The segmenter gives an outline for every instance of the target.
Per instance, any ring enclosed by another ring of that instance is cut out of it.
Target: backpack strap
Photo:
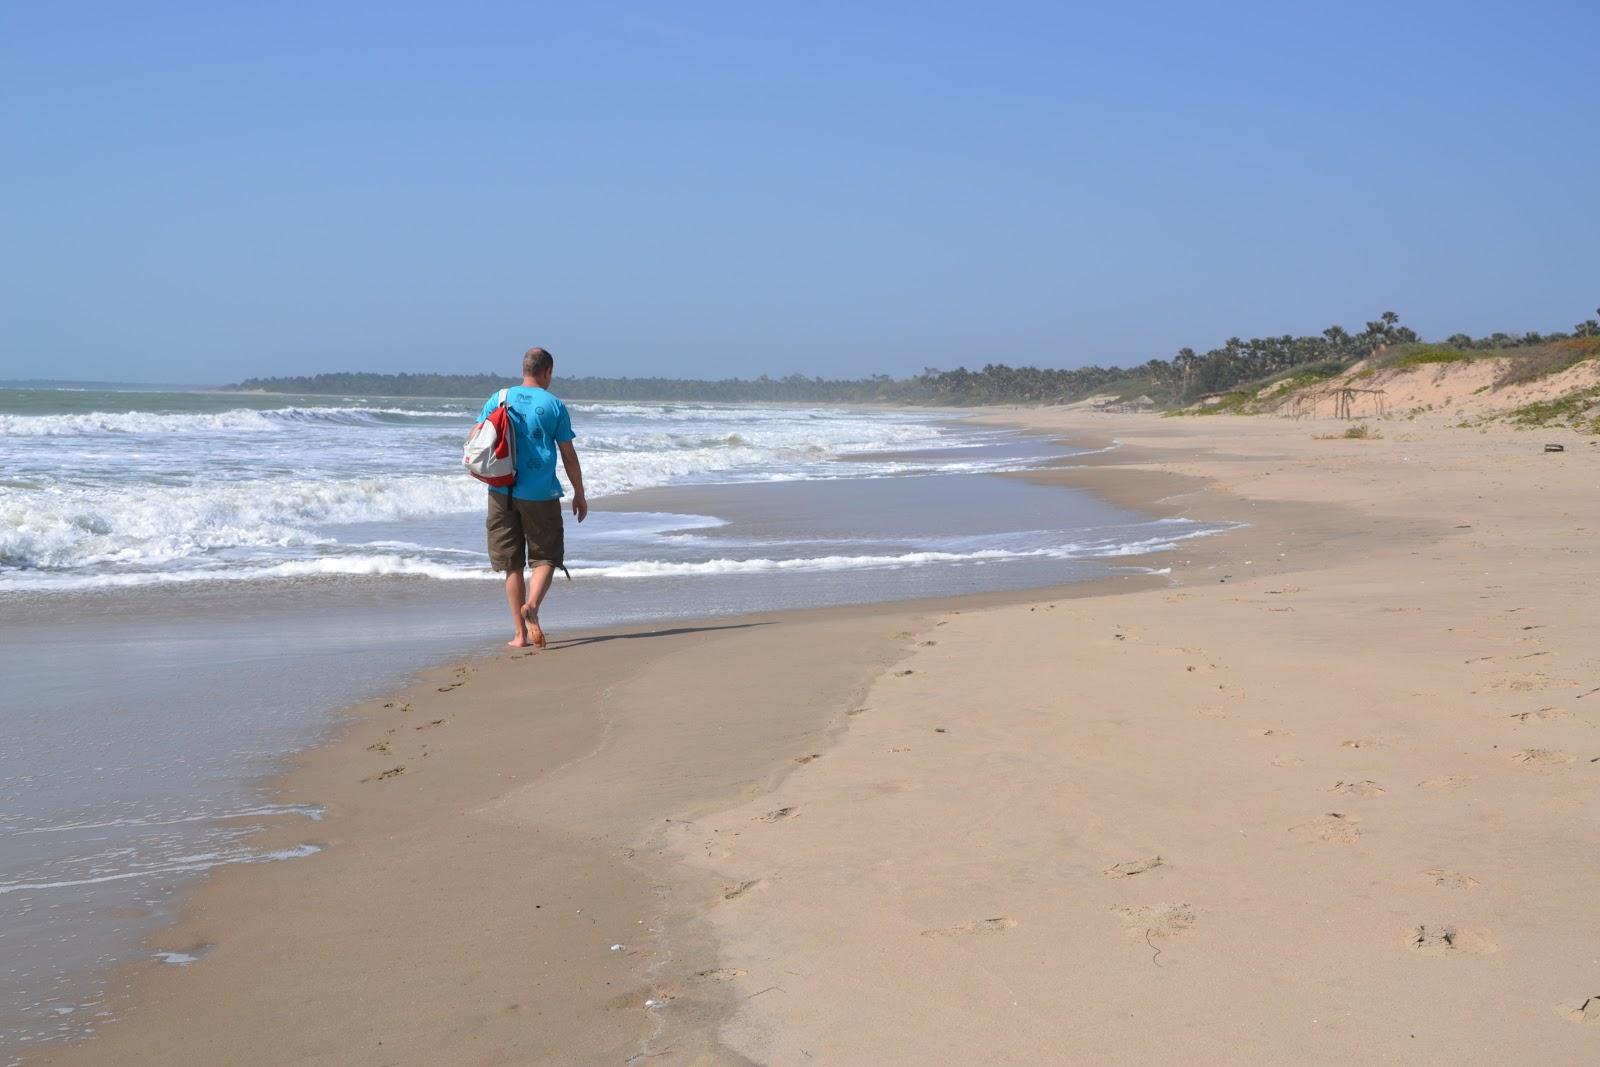
[[[508,435],[508,451],[514,471],[517,465],[516,452],[516,436],[513,421],[514,415],[508,405],[508,398],[509,388],[502,388],[499,393],[498,402],[499,408],[505,412]],[[512,486],[508,484],[506,491],[508,501],[513,499]]]

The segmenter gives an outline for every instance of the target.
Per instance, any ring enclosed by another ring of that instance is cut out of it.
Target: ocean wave
[[[1174,549],[1179,542],[1217,532],[1218,526],[1196,526],[1145,537],[1102,537],[1034,548],[981,548],[965,551],[934,549],[884,553],[835,554],[786,558],[717,558],[695,561],[643,560],[571,567],[572,577],[597,579],[686,578],[782,573],[904,569],[934,565],[981,565],[1025,561],[1081,561],[1136,556]],[[49,573],[0,571],[0,592],[35,592],[144,587],[174,584],[328,578],[418,578],[445,581],[498,581],[502,576],[490,570],[485,557],[451,563],[394,554],[328,556],[259,565],[220,567],[212,565],[125,573]]]
[[[1201,534],[1197,532],[1129,541],[1100,540],[1029,549],[982,549],[966,552],[930,550],[888,554],[833,555],[795,558],[721,558],[695,562],[639,561],[604,566],[570,568],[573,577],[640,578],[762,574],[795,571],[827,572],[872,569],[899,569],[937,564],[982,564],[1036,560],[1068,561],[1133,556],[1172,549],[1177,541]]]
[[[463,474],[377,474],[348,480],[336,476],[206,481],[187,485],[136,484],[105,486],[67,483],[0,487],[0,568],[51,569],[152,566],[186,560],[202,561],[232,554],[229,561],[238,564],[237,550],[316,551],[338,544],[317,530],[328,525],[401,522],[480,511],[485,487]],[[588,453],[583,457],[591,499],[686,481],[781,481],[880,475],[893,472],[855,463],[834,471],[791,457],[787,461],[769,448],[731,446]],[[454,466],[454,455],[439,459],[443,470]],[[336,456],[320,460],[339,468]]]
[[[261,804],[243,808],[202,813],[162,814],[28,827],[7,831],[12,836],[46,833],[61,833],[112,828],[137,828],[160,827],[242,818],[273,817],[285,815],[299,815],[314,821],[322,821],[326,809],[319,805],[293,804]]]
[[[364,556],[350,555],[285,561],[277,564],[228,566],[212,564],[171,569],[154,569],[119,573],[11,571],[0,570],[0,593],[52,593],[220,582],[238,582],[325,578],[418,578],[451,581],[461,580],[478,581],[500,580],[504,576],[489,569],[486,555],[479,566],[454,565],[395,555]]]
[[[33,882],[0,883],[0,895],[18,892],[82,887],[120,881],[201,872],[227,865],[265,863],[306,857],[321,852],[321,846],[307,843],[284,849],[263,852],[244,849],[195,854],[177,857],[172,860],[115,872],[76,878],[67,878]]]
[[[334,543],[308,529],[314,525],[421,518],[481,509],[484,487],[464,475],[434,475],[404,478],[223,482],[186,486],[146,486],[112,490],[70,486],[24,491],[0,491],[0,567],[45,568],[152,564],[198,558],[231,549],[308,549]]]
[[[654,452],[673,450],[753,449],[808,458],[822,456],[913,449],[938,449],[943,439],[937,428],[919,424],[875,423],[866,422],[842,423],[822,431],[814,426],[796,423],[791,419],[767,420],[752,419],[690,425],[666,430],[598,426],[580,435],[580,443],[585,449],[621,453]]]
[[[341,404],[193,412],[0,415],[0,463],[11,475],[0,483],[0,590],[59,590],[221,580],[395,575],[450,580],[476,579],[487,573],[464,524],[481,522],[484,487],[460,471],[456,444],[441,418],[460,429],[470,416],[432,401],[381,407]],[[1014,469],[1031,463],[1012,455],[976,456],[961,447],[917,461],[898,452],[972,445],[974,433],[951,430],[947,416],[681,405],[596,407],[581,421],[579,443],[591,500],[658,486],[901,477]],[[449,550],[414,542],[408,526],[432,530],[459,520],[460,532],[437,537]],[[723,546],[712,552],[763,552],[761,547]],[[918,540],[895,550],[947,548]],[[611,554],[622,561],[636,558],[628,549]],[[636,555],[655,555],[646,543]]]
[[[190,485],[136,485],[109,487],[66,484],[37,487],[0,487],[0,569],[144,568],[186,560],[199,562],[222,557],[238,565],[238,550],[319,551],[341,544],[316,532],[319,527],[355,523],[390,523],[482,512],[485,486],[462,473],[420,475],[211,481]],[[762,456],[689,451],[585,457],[591,499],[693,477],[711,478],[761,470]]]
[[[105,434],[134,435],[167,435],[193,433],[278,433],[309,424],[352,425],[377,423],[388,419],[409,420],[455,418],[466,424],[475,413],[459,409],[428,409],[354,406],[344,407],[287,407],[271,409],[239,408],[216,412],[94,412],[42,415],[0,414],[0,437],[75,437]]]

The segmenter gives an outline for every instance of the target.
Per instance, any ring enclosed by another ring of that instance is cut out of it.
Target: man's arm
[[[581,468],[575,447],[571,441],[559,441],[558,446],[568,480],[573,490],[572,511],[578,522],[584,521],[588,511]]]

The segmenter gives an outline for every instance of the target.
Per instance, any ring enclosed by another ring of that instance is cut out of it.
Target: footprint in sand
[[[1575,761],[1573,757],[1563,752],[1556,750],[1537,748],[1532,748],[1519,751],[1510,756],[1511,761],[1522,765],[1548,767],[1570,764]]]
[[[1140,936],[1159,937],[1175,936],[1189,929],[1195,922],[1196,914],[1191,905],[1184,903],[1157,907],[1128,905],[1118,906],[1111,909],[1123,922],[1129,932]]]
[[[716,968],[698,972],[690,976],[690,981],[696,983],[718,983],[731,981],[744,976],[748,972],[738,968]]]
[[[1558,707],[1547,707],[1539,709],[1514,714],[1508,717],[1524,724],[1565,718],[1569,718],[1571,714],[1568,710]]]
[[[1381,743],[1375,739],[1354,739],[1341,742],[1341,747],[1356,749],[1380,747]]]
[[[442,687],[438,687],[438,692],[442,693],[446,693],[458,688],[465,683],[457,682]]]
[[[1352,814],[1332,812],[1305,823],[1290,828],[1290,832],[1306,840],[1346,844],[1354,843],[1361,835],[1359,824],[1362,818]]]
[[[1415,928],[1407,941],[1408,947],[1419,954],[1434,956],[1459,954],[1466,955],[1487,955],[1498,951],[1499,947],[1492,934],[1486,930],[1463,930],[1451,925],[1421,925]]]
[[[1166,865],[1160,856],[1156,856],[1146,859],[1134,860],[1116,864],[1107,868],[1102,872],[1105,876],[1113,878],[1123,878],[1135,876]]]
[[[822,757],[820,753],[812,753],[801,757],[797,757],[794,761],[798,764],[806,764]]]
[[[740,897],[759,884],[760,879],[754,879],[741,882],[735,885],[725,888],[722,895],[723,900],[730,901]]]
[[[1600,1024],[1600,993],[1586,997],[1576,1004],[1559,1004],[1555,1007],[1558,1013],[1574,1022],[1589,1024]]]
[[[1472,780],[1469,776],[1451,775],[1443,775],[1418,782],[1418,788],[1435,789],[1458,789],[1463,787]]]
[[[953,937],[969,935],[980,935],[1000,933],[1015,927],[1017,921],[1004,917],[997,917],[970,921],[948,928],[924,930],[921,935],[925,937]]]
[[[1476,879],[1461,873],[1445,869],[1430,869],[1423,872],[1423,876],[1427,878],[1436,886],[1448,888],[1463,889],[1477,888],[1481,883]]]
[[[1386,790],[1370,779],[1357,782],[1338,781],[1329,791],[1336,794],[1343,795],[1374,797],[1384,795]]]
[[[1489,688],[1498,689],[1503,689],[1515,692],[1531,692],[1546,689],[1552,684],[1548,677],[1540,674],[1533,674],[1492,682]]]
[[[398,776],[404,773],[406,769],[404,765],[400,765],[381,772],[375,775],[362,780],[362,782],[379,781],[390,779]]]
[[[1301,766],[1304,761],[1299,757],[1291,755],[1282,755],[1274,758],[1271,762],[1273,766],[1284,768],[1291,768]]]
[[[773,823],[791,817],[797,812],[797,808],[793,806],[786,806],[773,810],[757,818],[760,822]]]

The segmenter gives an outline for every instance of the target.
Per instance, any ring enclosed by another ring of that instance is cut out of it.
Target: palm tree
[[[1197,357],[1193,349],[1188,347],[1182,347],[1173,360],[1181,376],[1181,382],[1179,392],[1180,397],[1186,397],[1189,393],[1195,364]]]

